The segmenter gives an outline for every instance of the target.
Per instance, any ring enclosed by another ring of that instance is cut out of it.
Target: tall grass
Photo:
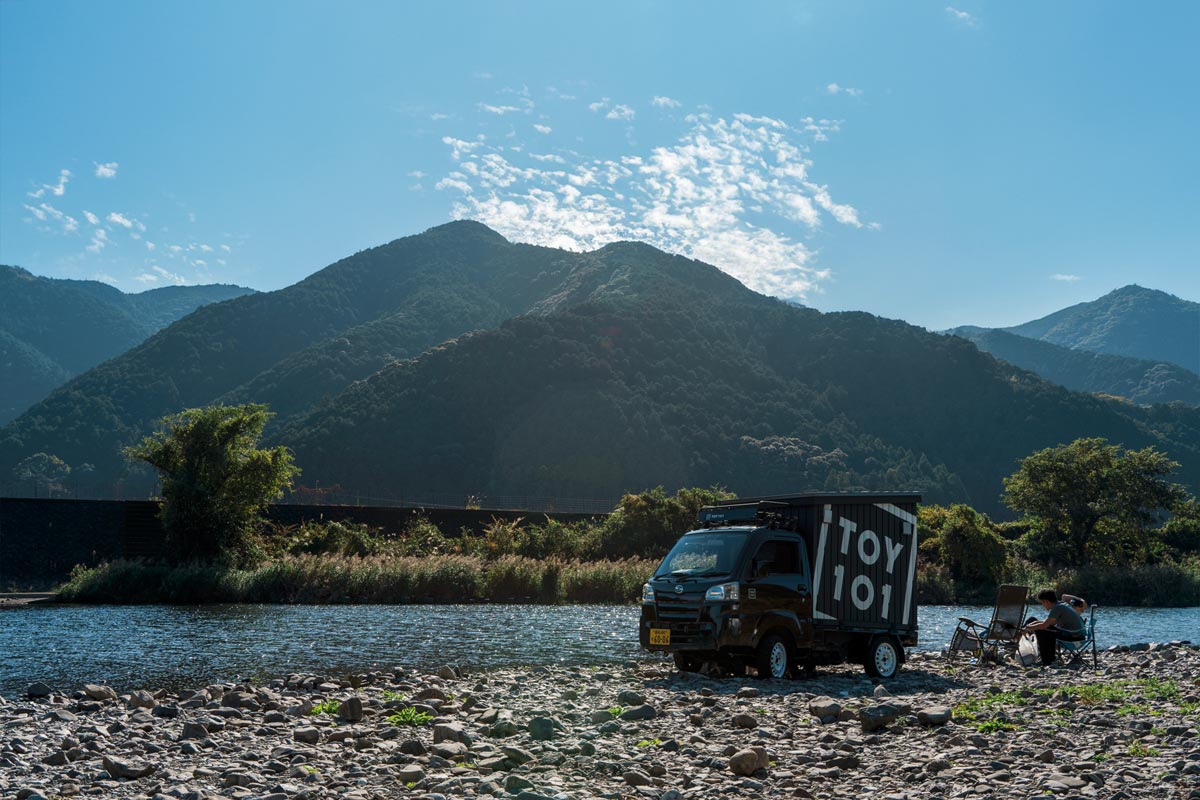
[[[472,556],[449,555],[422,557],[300,555],[286,556],[252,569],[241,570],[201,564],[171,567],[138,561],[117,561],[86,569],[77,569],[59,591],[65,602],[134,604],[157,603],[186,604],[236,602],[322,604],[355,603],[427,603],[498,602],[563,603],[633,603],[640,597],[640,587],[657,563],[646,559],[587,562],[505,556],[491,561]]]

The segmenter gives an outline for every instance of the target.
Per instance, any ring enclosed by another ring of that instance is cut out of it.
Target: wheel
[[[703,665],[703,660],[698,654],[677,651],[673,653],[674,664],[677,670],[689,672],[698,672]]]
[[[764,638],[758,646],[756,666],[760,678],[782,678],[786,676],[793,659],[791,644],[785,637],[774,634]]]
[[[864,665],[866,673],[873,678],[890,679],[897,674],[903,659],[903,652],[894,639],[888,636],[877,636],[871,640],[868,646]]]

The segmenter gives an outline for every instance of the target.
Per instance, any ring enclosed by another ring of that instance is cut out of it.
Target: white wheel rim
[[[772,648],[770,655],[770,666],[772,677],[782,677],[786,671],[787,663],[787,651],[785,645],[781,642],[776,642]]]
[[[875,649],[874,660],[876,668],[879,674],[886,677],[892,675],[895,669],[897,661],[896,655],[893,646],[889,643],[882,643]]]

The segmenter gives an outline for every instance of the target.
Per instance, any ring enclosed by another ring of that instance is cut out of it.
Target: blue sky
[[[178,282],[231,282],[266,290],[283,287],[346,255],[464,215],[479,218],[512,238],[586,249],[616,238],[638,238],[715,263],[761,291],[795,298],[822,310],[863,310],[932,327],[1015,324],[1135,281],[1200,301],[1200,98],[1193,35],[1200,20],[1197,4],[936,2],[880,3],[377,3],[42,3],[0,2],[0,261],[54,277],[99,278],[130,292]]]

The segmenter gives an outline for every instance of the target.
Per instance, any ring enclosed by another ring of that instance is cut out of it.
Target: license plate
[[[649,643],[652,645],[670,645],[670,639],[671,631],[668,629],[657,629],[651,628],[649,634]]]

